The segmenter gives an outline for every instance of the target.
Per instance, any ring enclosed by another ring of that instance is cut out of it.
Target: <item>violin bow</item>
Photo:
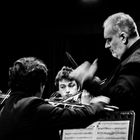
[[[71,55],[69,54],[71,53],[66,52],[66,55],[69,60],[73,65],[76,69],[78,66],[78,65]]]
[[[69,55],[71,54],[66,51],[66,54],[69,60],[73,65],[76,69],[78,66],[78,65],[71,55]],[[107,78],[106,78],[102,80],[101,81],[100,85],[104,84],[106,82]]]

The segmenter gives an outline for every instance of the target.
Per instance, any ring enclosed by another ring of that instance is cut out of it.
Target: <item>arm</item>
[[[100,85],[102,84],[102,80],[99,77],[95,76],[98,66],[97,65],[97,60],[96,58],[92,64],[91,64],[87,61],[86,61],[83,63],[72,72],[71,72],[69,76],[71,77],[80,83],[81,87],[81,88],[85,89],[93,96],[99,95],[98,94],[98,93],[100,90]]]
[[[59,129],[70,128],[81,128],[85,127],[89,125],[93,122],[99,119],[99,115],[104,109],[102,108],[104,108],[102,103],[98,104],[90,105],[86,105],[82,107],[68,108],[55,107],[47,103],[43,103],[38,106],[37,107],[35,112],[34,112],[35,114],[33,115],[36,123],[42,124],[44,126],[50,127],[54,127]]]
[[[140,63],[129,63],[122,67],[118,74],[114,77],[114,78],[106,87],[102,89],[102,92],[111,98],[111,102],[116,104],[123,105],[133,106],[130,103],[136,102],[137,97],[140,92]],[[125,100],[125,104],[124,102]]]
[[[86,61],[83,63],[72,72],[71,72],[69,76],[78,81],[81,85],[82,88],[84,82],[88,80],[93,80],[94,77],[97,70],[97,60],[96,58],[92,64],[91,64],[87,61]]]

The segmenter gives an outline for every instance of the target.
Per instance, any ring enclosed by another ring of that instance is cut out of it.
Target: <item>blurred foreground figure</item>
[[[24,57],[14,62],[13,66],[9,68],[9,83],[8,81],[10,92],[10,96],[6,99],[3,107],[0,113],[0,140],[44,140],[42,139],[58,140],[60,139],[59,130],[69,128],[81,128],[85,127],[89,125],[93,122],[99,119],[100,113],[104,111],[104,105],[109,101],[95,103],[90,105],[86,105],[82,107],[68,108],[64,108],[58,107],[48,103],[47,101],[42,98],[42,96],[45,86],[47,87],[46,82],[48,74],[48,70],[45,64],[40,60],[34,57]]]

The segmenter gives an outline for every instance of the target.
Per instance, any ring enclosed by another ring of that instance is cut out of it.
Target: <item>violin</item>
[[[0,92],[0,98],[1,99],[0,102],[0,111],[2,109],[5,103],[5,100],[10,96],[11,90],[12,89],[9,89],[6,94],[2,94],[4,93]]]
[[[9,89],[6,94],[2,93],[2,91],[0,91],[0,99],[2,99],[0,103],[1,104],[10,96],[11,90],[12,89]]]
[[[46,101],[50,104],[54,106],[66,108],[64,107],[84,107],[84,105],[80,103],[80,98],[81,92],[78,92],[74,95],[69,95],[64,98],[60,96],[59,98],[58,94],[60,93],[55,93],[52,95],[56,95],[48,99],[45,99],[45,101]]]

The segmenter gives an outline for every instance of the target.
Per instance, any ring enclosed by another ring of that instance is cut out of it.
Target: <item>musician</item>
[[[48,76],[48,71],[47,67],[43,62],[43,61],[38,59],[34,57],[24,57],[16,60],[11,68],[9,68],[9,81],[8,83],[10,91],[10,96],[8,97],[0,114],[0,140],[44,140],[42,139],[58,140],[60,139],[59,130],[63,129],[76,128],[82,128],[87,126],[99,119],[100,113],[104,112],[104,104],[109,102],[104,101],[88,105],[81,107],[77,107],[72,109],[70,108],[63,108],[56,106],[50,104],[41,97],[44,92],[44,88],[47,87],[46,81]]]
[[[53,101],[59,101],[63,100],[63,102],[66,101],[68,103],[86,104],[87,104],[87,101],[85,99],[89,100],[91,98],[89,93],[85,90],[82,90],[80,86],[80,83],[74,79],[69,77],[69,75],[73,70],[72,68],[67,66],[63,66],[59,72],[57,74],[55,80],[55,86],[56,86],[58,90],[51,95],[50,100]],[[85,97],[81,99],[81,95],[84,94],[83,96],[88,96],[86,99]]]
[[[134,131],[135,131],[134,136],[134,140],[137,140],[139,136],[140,124],[139,110],[139,106],[140,82],[140,37],[137,26],[134,20],[131,16],[127,14],[122,12],[118,12],[109,16],[104,22],[103,24],[104,32],[104,37],[106,41],[105,44],[105,48],[110,50],[109,51],[111,52],[112,56],[116,58],[120,61],[118,66],[116,66],[116,68],[110,75],[107,79],[105,83],[100,87],[100,94],[103,95],[108,96],[110,99],[110,104],[112,104],[119,107],[119,109],[125,111],[130,110],[134,110],[136,114],[135,124]],[[80,81],[81,81],[81,85],[85,88],[91,92],[92,92],[92,79],[96,73],[97,67],[97,61],[95,61],[91,64],[87,61],[83,63],[72,73],[71,72],[71,77],[72,77]]]

